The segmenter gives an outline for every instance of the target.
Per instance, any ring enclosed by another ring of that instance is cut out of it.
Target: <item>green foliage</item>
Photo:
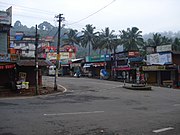
[[[69,29],[69,31],[64,35],[67,35],[67,37],[63,39],[64,44],[74,45],[76,45],[74,44],[79,45],[80,39],[80,37],[78,35],[78,31],[77,30]]]
[[[129,28],[128,27],[126,31],[124,30],[120,31],[120,35],[122,42],[122,43],[127,51],[132,51],[139,50],[139,46],[140,47],[144,45],[144,41],[142,37],[142,31],[138,31],[140,30],[136,27],[132,27],[131,29]]]
[[[83,35],[79,38],[81,39],[81,43],[82,47],[86,47],[85,48],[88,46],[89,47],[88,54],[90,56],[91,47],[94,48],[93,46],[95,46],[95,42],[97,37],[98,32],[94,32],[94,31],[96,28],[89,24],[85,26],[85,29],[84,27],[82,33]]]

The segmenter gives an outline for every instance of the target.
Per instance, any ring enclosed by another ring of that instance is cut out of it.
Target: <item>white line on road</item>
[[[175,104],[172,106],[180,106],[180,104]]]
[[[91,112],[79,112],[65,113],[56,113],[48,114],[44,114],[44,116],[56,116],[69,115],[74,115],[87,114],[93,114],[100,113],[104,113],[104,111],[93,111]]]
[[[172,127],[166,127],[168,128],[156,129],[158,130],[153,130],[154,133],[158,133],[170,130],[175,129]]]

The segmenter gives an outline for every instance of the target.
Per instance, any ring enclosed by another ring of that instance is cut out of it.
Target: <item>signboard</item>
[[[131,51],[127,53],[129,54],[128,55],[129,57],[140,56],[140,53],[137,51]]]
[[[9,8],[5,11],[0,11],[0,24],[4,24],[11,25],[12,19],[12,7]]]
[[[19,60],[19,57],[18,56],[20,55],[16,54],[12,54],[10,55],[10,59],[11,61],[15,61]]]
[[[172,63],[172,54],[170,53],[156,53],[154,54],[147,55],[147,61],[150,65],[155,64],[161,64],[161,65],[165,64],[169,63],[167,64]]]
[[[125,58],[127,58],[127,53],[118,53],[120,54],[115,54],[116,60],[121,60]]]
[[[91,56],[87,56],[86,58],[86,62],[95,62],[106,61],[110,61],[111,59],[111,55],[107,54],[105,55],[101,55]]]
[[[60,52],[60,60],[63,59],[74,59],[75,57],[75,53],[67,52]],[[57,58],[57,53],[55,52],[51,53],[47,53],[47,59],[50,60],[56,60]],[[58,58],[59,58],[59,57],[58,56]]]
[[[165,66],[142,66],[142,70],[145,71],[154,71],[165,70],[166,69]]]
[[[172,51],[172,45],[161,45],[163,46],[158,46],[156,47],[156,51],[159,52]]]
[[[147,54],[151,54],[155,52],[155,48],[150,46],[146,47],[146,50]]]
[[[0,54],[0,62],[10,62],[10,54]]]

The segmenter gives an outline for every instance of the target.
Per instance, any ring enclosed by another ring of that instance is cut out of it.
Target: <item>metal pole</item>
[[[35,95],[38,95],[38,55],[37,51],[38,43],[38,37],[37,30],[37,26],[36,24],[36,28],[35,39],[36,37],[35,42],[35,75],[36,73],[35,78],[35,87],[36,87],[35,91]]]
[[[58,14],[60,15],[56,16],[59,20],[58,19],[59,24],[58,31],[58,38],[57,51],[56,65],[55,75],[54,84],[54,90],[57,91],[57,80],[59,67],[60,53],[59,49],[60,51],[60,42],[61,28],[61,22],[63,18],[62,15],[64,14]]]

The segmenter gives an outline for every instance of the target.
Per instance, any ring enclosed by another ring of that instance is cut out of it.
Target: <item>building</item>
[[[16,65],[17,55],[11,55],[8,50],[9,50],[10,44],[10,32],[12,16],[12,6],[5,11],[0,11],[0,79],[0,86],[4,86],[8,87],[12,86],[12,83],[15,79],[15,75]]]
[[[149,52],[149,53],[146,58],[147,65],[142,67],[142,69],[145,73],[145,77],[147,78],[147,83],[162,86],[175,87],[179,87],[180,85],[180,74],[179,69],[180,65],[180,61],[179,56],[180,58],[180,53],[173,49],[172,45],[161,45],[163,46],[158,46],[154,49],[150,49],[150,47],[148,47],[148,50],[154,50],[153,52]]]

